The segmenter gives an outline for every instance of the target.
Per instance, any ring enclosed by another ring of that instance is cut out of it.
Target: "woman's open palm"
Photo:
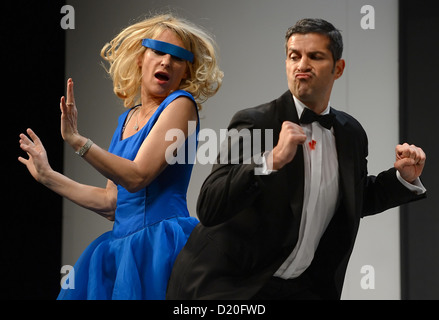
[[[51,170],[46,151],[41,141],[37,135],[31,129],[27,129],[27,133],[29,137],[24,134],[20,134],[20,145],[21,149],[27,153],[29,157],[28,159],[22,158],[24,157],[19,157],[18,160],[25,165],[31,174],[37,181],[41,182],[44,175],[48,170]]]

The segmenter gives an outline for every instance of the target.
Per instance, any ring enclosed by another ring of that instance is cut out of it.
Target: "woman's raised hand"
[[[63,139],[75,149],[80,145],[80,139],[81,137],[78,132],[77,125],[77,110],[75,102],[73,86],[73,81],[70,77],[67,82],[67,100],[63,95],[60,102],[60,109],[62,113],[61,118],[61,134]]]
[[[27,129],[27,133],[29,137],[24,134],[20,134],[20,148],[28,154],[28,159],[22,158],[24,157],[19,157],[18,160],[25,165],[33,177],[39,182],[44,183],[44,179],[48,172],[50,172],[52,169],[49,164],[47,154],[43,145],[39,138],[31,129]]]

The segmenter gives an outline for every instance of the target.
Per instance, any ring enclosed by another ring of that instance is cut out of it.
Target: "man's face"
[[[334,81],[342,75],[345,64],[344,60],[340,59],[334,64],[333,56],[328,47],[330,39],[327,36],[316,33],[310,33],[306,34],[293,34],[287,42],[287,49],[286,70],[288,82],[288,86],[293,95],[314,111],[320,113],[327,107]]]

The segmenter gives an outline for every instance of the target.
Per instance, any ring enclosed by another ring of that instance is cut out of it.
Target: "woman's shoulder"
[[[189,92],[182,90],[177,90],[170,93],[161,104],[157,113],[159,114],[163,112],[171,103],[182,97],[188,98],[183,102],[185,103],[188,108],[190,104],[187,102],[190,100],[195,108],[195,109],[198,115],[198,106],[194,98]],[[177,109],[179,109],[179,105],[176,105]]]
[[[194,97],[188,92],[184,90],[178,90],[171,92],[168,96],[162,103],[167,105],[176,99],[182,96],[187,97],[193,101],[196,104]]]

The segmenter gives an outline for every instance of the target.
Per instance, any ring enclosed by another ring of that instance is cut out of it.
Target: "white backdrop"
[[[217,95],[206,102],[202,114],[201,127],[214,129],[219,134],[220,128],[226,128],[235,111],[273,100],[286,91],[284,36],[286,30],[298,20],[307,17],[327,19],[342,31],[345,47],[343,57],[347,63],[344,75],[336,82],[330,102],[335,108],[349,112],[359,120],[367,131],[369,139],[369,173],[374,174],[393,166],[395,146],[398,142],[398,0],[270,0],[183,0],[144,1],[136,0],[106,0],[84,1],[67,1],[75,10],[75,29],[66,31],[66,76],[74,79],[76,100],[79,112],[79,131],[102,147],[107,148],[117,124],[117,117],[124,111],[121,101],[113,95],[111,83],[101,65],[100,51],[104,44],[109,41],[123,28],[151,12],[170,10],[202,26],[215,36],[220,49],[220,65],[225,74],[223,85]],[[362,220],[357,240],[347,273],[342,299],[400,299],[399,209],[392,209],[385,213]],[[102,233],[111,229],[112,224],[104,219],[65,200],[63,210],[63,245],[62,264],[73,265],[86,246]],[[76,156],[70,147],[65,146],[65,175],[83,183],[105,187],[106,180],[85,162]],[[188,194],[188,206],[192,216],[196,216],[195,206],[201,185],[209,173],[212,166],[195,164]],[[371,5],[375,12],[375,29],[362,29],[361,21],[365,14],[360,9],[366,5]],[[366,276],[370,285],[374,279],[374,289],[361,287]],[[366,273],[362,273],[362,266],[370,266]]]

